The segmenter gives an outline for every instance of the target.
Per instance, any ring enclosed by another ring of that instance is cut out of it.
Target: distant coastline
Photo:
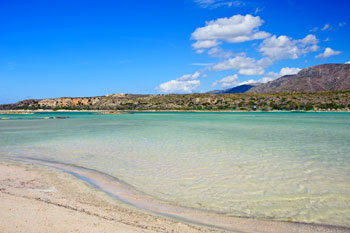
[[[13,104],[6,104],[0,105],[0,110],[4,110],[51,111],[67,111],[71,110],[104,112],[109,111],[115,112],[132,111],[173,111],[179,112],[183,111],[202,112],[220,112],[227,111],[231,112],[242,111],[322,111],[350,111],[350,91],[326,91],[325,92],[299,93],[252,94],[248,93],[238,94],[213,94],[209,93],[197,94],[185,94],[151,95],[117,94],[103,96],[87,97],[66,97],[50,99],[42,99],[38,100],[34,99],[23,100]]]
[[[0,110],[0,115],[29,115],[47,113],[77,113],[81,112],[94,114],[97,115],[120,115],[146,112],[144,113],[161,112],[179,112],[179,113],[183,112],[204,113],[237,113],[241,112],[243,113],[247,112],[256,113],[280,113],[284,112],[297,113],[320,112],[318,113],[325,112],[350,112],[350,107],[345,109],[335,110],[334,109],[322,110],[308,110],[310,111],[302,110],[269,110],[265,111],[259,110],[205,110],[118,110],[114,111],[108,110],[99,110],[95,111],[89,110],[67,110],[63,109],[59,110],[49,110],[45,109],[31,110]]]
[[[48,113],[80,113],[78,112],[90,113],[96,115],[121,115],[146,112],[144,113],[150,113],[155,112],[153,113],[172,112],[178,112],[206,113],[248,113],[246,112],[255,113],[284,113],[282,112],[289,113],[309,113],[336,112],[350,112],[349,108],[345,109],[337,110],[327,109],[329,110],[312,110],[308,111],[304,110],[299,111],[295,110],[270,110],[266,111],[258,110],[252,111],[254,110],[117,110],[119,111],[101,110],[94,111],[88,110],[63,110],[65,109],[59,110],[45,110],[41,109],[33,111],[34,110],[0,110],[0,115],[30,115]]]

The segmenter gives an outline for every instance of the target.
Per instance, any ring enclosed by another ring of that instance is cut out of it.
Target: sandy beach
[[[142,211],[117,200],[87,183],[71,175],[53,168],[29,163],[1,160],[0,165],[0,226],[1,232],[24,232],[29,233],[54,232],[190,232],[225,232],[227,231],[187,223]],[[230,222],[233,228],[239,230],[230,232],[328,232],[348,232],[348,229],[314,225],[310,224],[284,223],[251,219],[232,218]]]
[[[179,222],[149,214],[127,207],[123,204],[68,174],[49,168],[23,163],[6,162],[2,161],[0,165],[0,231],[9,233],[12,232],[40,233],[49,232],[53,233],[58,232],[161,232],[219,232],[214,230],[195,226]]]

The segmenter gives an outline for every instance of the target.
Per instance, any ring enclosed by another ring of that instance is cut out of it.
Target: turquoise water
[[[345,226],[350,226],[350,113],[139,113],[127,115],[93,115],[85,113],[51,113],[31,115],[0,115],[0,118],[11,118],[0,120],[0,155],[32,157],[74,164],[98,170],[112,175],[159,200],[164,200],[177,205],[218,212],[225,215],[255,217],[288,221],[309,222]],[[67,116],[67,119],[42,119],[53,116]]]

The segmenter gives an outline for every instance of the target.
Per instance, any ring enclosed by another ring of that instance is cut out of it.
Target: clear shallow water
[[[219,212],[223,214],[237,216],[257,217],[346,226],[350,226],[350,113],[140,113],[129,115],[91,115],[84,113],[56,113],[35,115],[0,115],[0,117],[21,118],[16,120],[0,120],[0,154],[10,156],[23,156],[40,158],[75,164],[108,173],[132,185],[141,191],[163,200],[179,205]],[[71,117],[67,119],[31,119],[57,115]]]

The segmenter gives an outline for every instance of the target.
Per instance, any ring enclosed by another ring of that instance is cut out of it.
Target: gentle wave
[[[177,220],[208,227],[237,232],[254,232],[258,229],[264,229],[264,232],[295,232],[296,230],[299,232],[349,232],[350,228],[338,226],[315,224],[295,222],[271,221],[267,221],[263,219],[258,219],[248,218],[244,216],[228,216],[218,213],[205,211],[197,209],[178,206],[162,201],[156,199],[151,196],[140,191],[123,181],[115,177],[100,171],[79,166],[60,162],[35,158],[21,157],[17,156],[15,157],[1,156],[2,159],[28,163],[32,163],[57,169],[70,174],[92,185],[126,204],[130,205],[137,208],[154,214],[172,218]]]

